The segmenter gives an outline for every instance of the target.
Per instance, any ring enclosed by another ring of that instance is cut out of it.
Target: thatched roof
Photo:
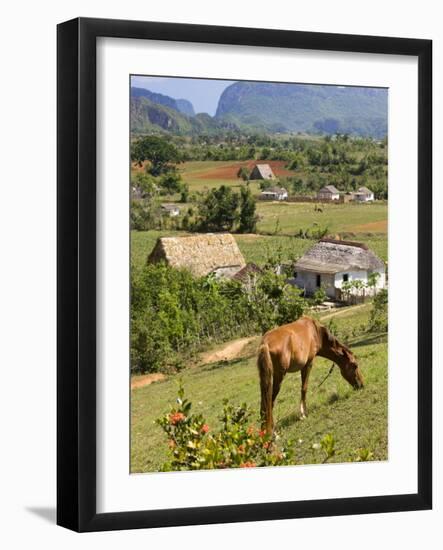
[[[368,188],[364,186],[358,189],[358,193],[369,195],[373,194],[373,192]]]
[[[262,273],[262,269],[259,268],[256,264],[252,263],[248,263],[248,264],[237,272],[233,277],[233,279],[243,282],[247,281],[249,277],[258,274]]]
[[[213,234],[209,233],[180,237],[165,237],[159,238],[153,250],[148,258],[148,262],[153,263],[157,263],[163,261],[169,265],[176,268],[183,268],[187,269],[196,276],[204,276],[221,267],[238,267],[239,270],[246,265],[244,258],[233,236],[227,233]]]
[[[271,179],[275,178],[275,177],[269,164],[256,164],[254,168],[251,173],[251,179]]]
[[[325,186],[319,190],[319,193],[324,193],[339,194],[339,192],[335,186],[333,185],[328,185],[326,186]]]
[[[296,262],[294,268],[299,271],[307,271],[332,274],[344,271],[359,270],[375,270],[384,268],[384,263],[370,250],[364,244],[355,242],[330,239],[323,239],[315,245]]]

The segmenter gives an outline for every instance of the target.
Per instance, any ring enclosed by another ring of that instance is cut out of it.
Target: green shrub
[[[275,326],[296,320],[302,315],[306,304],[298,289],[285,283],[285,279],[269,270],[248,285],[243,285],[237,280],[217,279],[211,275],[197,279],[185,270],[178,270],[162,264],[150,264],[139,270],[132,270],[131,289],[131,368],[133,372],[152,372],[171,369],[205,347],[210,341],[223,341],[268,330]]]
[[[327,295],[325,289],[323,285],[317,289],[314,293],[312,297],[312,302],[313,300],[314,305],[320,305],[327,300]]]
[[[222,424],[221,428],[217,430],[207,424],[202,414],[192,414],[192,403],[184,397],[184,391],[181,386],[178,393],[177,403],[171,410],[155,421],[160,425],[167,436],[168,440],[170,459],[162,466],[164,471],[236,468],[285,465],[293,464],[293,454],[291,442],[277,446],[264,431],[258,431],[251,423],[252,412],[245,404],[235,407],[225,401],[220,420]]]
[[[369,326],[369,332],[386,332],[388,329],[388,293],[387,289],[381,289],[374,297],[372,310],[370,315]]]

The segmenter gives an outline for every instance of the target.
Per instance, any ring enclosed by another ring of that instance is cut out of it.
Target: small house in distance
[[[377,272],[379,276],[373,292],[377,293],[380,289],[385,288],[386,281],[385,274],[385,264],[364,244],[356,242],[338,240],[325,238],[321,240],[305,253],[294,265],[294,277],[289,282],[304,290],[307,295],[312,294],[318,289],[323,287],[328,297],[333,299],[342,300],[341,288],[344,283],[357,279],[366,283],[372,273]]]
[[[357,192],[353,193],[354,200],[358,202],[370,202],[374,201],[374,194],[371,190],[366,187],[360,187]]]
[[[161,204],[161,210],[162,214],[168,215],[170,217],[175,217],[179,215],[180,213],[180,209],[177,205],[173,204],[169,204],[163,203],[165,204]]]
[[[275,179],[275,176],[269,164],[256,164],[251,172],[250,176],[250,180],[260,180]]]
[[[231,277],[247,265],[245,260],[233,236],[227,233],[214,234],[208,233],[204,234],[176,237],[162,237],[158,239],[154,248],[148,258],[149,263],[165,262],[169,266],[180,269],[187,269],[195,276],[203,276],[213,273],[219,276]]]
[[[288,193],[286,189],[281,187],[273,187],[266,189],[260,193],[260,199],[263,200],[275,200],[280,201],[289,199],[288,198]]]
[[[334,185],[327,185],[319,190],[317,194],[317,199],[320,200],[332,201],[337,200],[337,202],[340,198],[340,194],[339,192]]]

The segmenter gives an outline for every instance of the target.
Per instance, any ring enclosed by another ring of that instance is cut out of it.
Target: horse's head
[[[334,361],[339,367],[342,375],[345,380],[356,389],[364,388],[363,377],[358,365],[356,358],[348,347],[340,343],[330,332],[326,327],[318,323],[320,338],[320,354]]]
[[[340,360],[337,362],[340,368],[341,373],[344,379],[351,385],[356,389],[360,389],[364,387],[363,377],[355,357],[351,351],[345,346],[341,345],[340,356]]]

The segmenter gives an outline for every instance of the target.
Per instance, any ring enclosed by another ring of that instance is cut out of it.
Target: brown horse
[[[345,380],[356,389],[363,388],[363,378],[354,356],[349,348],[342,344],[329,332],[327,328],[314,319],[307,317],[303,317],[295,322],[270,330],[263,336],[258,355],[258,366],[260,378],[261,396],[261,410],[262,426],[270,435],[273,431],[273,407],[284,377],[287,372],[294,372],[301,371],[301,378],[302,382],[300,412],[302,418],[306,417],[306,397],[309,376],[312,366],[313,359],[318,355],[326,358],[337,364]]]

